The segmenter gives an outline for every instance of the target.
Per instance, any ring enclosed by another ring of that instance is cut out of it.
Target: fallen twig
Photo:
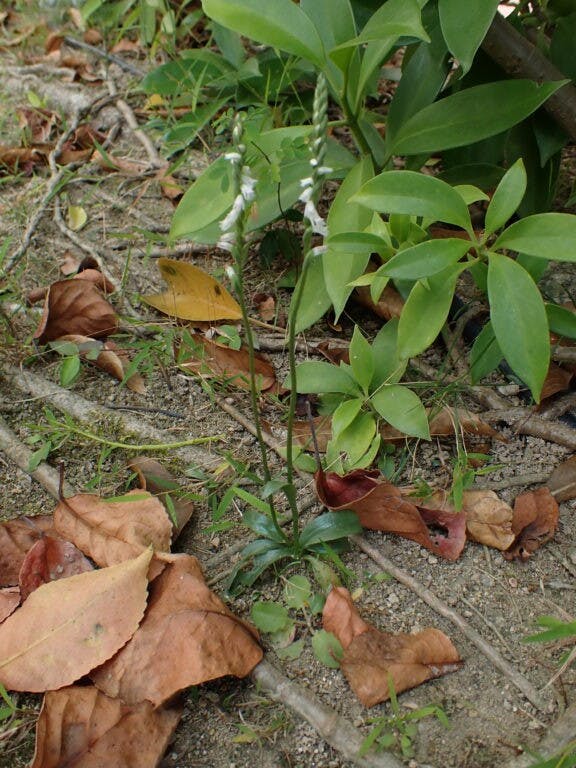
[[[456,625],[469,641],[473,643],[524,695],[539,711],[549,711],[550,707],[548,703],[526,677],[509,664],[495,648],[489,643],[455,611],[439,598],[429,589],[396,565],[378,549],[369,543],[364,536],[353,536],[351,540],[380,567],[410,589],[438,613],[446,618]]]
[[[389,753],[384,752],[358,757],[363,738],[361,734],[347,721],[338,715],[336,711],[322,702],[314,695],[283,675],[268,661],[262,660],[252,672],[251,676],[263,692],[272,699],[289,707],[310,723],[326,742],[339,751],[346,759],[363,768],[402,768],[402,763]]]
[[[71,37],[69,36],[64,36],[64,41],[69,47],[87,51],[115,64],[123,70],[140,78],[143,78],[145,74],[141,69],[117,56],[102,49]]]
[[[125,100],[119,97],[115,82],[108,76],[107,84],[110,95],[116,97],[115,103],[116,107],[123,117],[134,136],[142,145],[148,156],[150,165],[154,168],[161,168],[167,164],[160,156],[156,148],[148,135],[140,128],[133,111]]]

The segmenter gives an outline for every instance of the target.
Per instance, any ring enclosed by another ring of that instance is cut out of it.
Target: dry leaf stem
[[[526,677],[519,672],[489,643],[455,611],[431,591],[402,569],[397,566],[377,548],[373,546],[362,536],[352,536],[353,542],[380,567],[413,592],[438,613],[450,621],[507,677],[539,711],[549,711],[549,704]]]
[[[363,757],[357,756],[364,738],[350,723],[338,715],[336,711],[322,702],[310,692],[286,677],[268,661],[262,660],[252,672],[251,677],[268,697],[289,707],[313,726],[323,739],[342,754],[346,759],[363,768],[402,768],[403,763],[389,753],[385,752],[367,755]]]

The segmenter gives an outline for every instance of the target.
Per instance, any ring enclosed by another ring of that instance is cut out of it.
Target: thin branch
[[[76,39],[69,36],[64,36],[64,42],[69,46],[76,49],[84,50],[113,63],[125,71],[139,78],[143,78],[145,74],[141,69],[117,56],[97,47]]]
[[[150,138],[140,127],[133,111],[126,101],[118,96],[118,91],[114,82],[109,75],[107,80],[107,84],[110,95],[116,98],[115,105],[125,120],[128,126],[136,139],[140,142],[148,156],[150,165],[154,168],[162,168],[167,164],[160,156],[156,148]]]

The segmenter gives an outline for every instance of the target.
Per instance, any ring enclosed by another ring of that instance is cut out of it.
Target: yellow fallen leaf
[[[163,277],[169,287],[165,293],[140,296],[142,300],[165,314],[182,319],[196,321],[235,320],[241,318],[241,310],[239,305],[223,286],[210,275],[189,263],[166,258],[159,258],[158,265]]]
[[[88,219],[86,211],[83,207],[71,205],[68,208],[68,225],[72,231],[79,231],[84,227]]]

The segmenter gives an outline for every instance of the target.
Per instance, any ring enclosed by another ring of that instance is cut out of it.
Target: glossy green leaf
[[[460,184],[453,187],[462,197],[464,201],[468,206],[476,202],[483,201],[489,201],[489,196],[478,187],[471,184]]]
[[[268,633],[278,632],[287,626],[291,621],[287,609],[283,606],[277,603],[269,601],[258,601],[253,604],[251,611],[251,620],[260,631]]]
[[[529,274],[523,268],[510,258],[497,253],[489,253],[488,289],[491,322],[497,341],[507,361],[513,370],[529,387],[535,400],[539,401],[541,390],[548,371],[550,356],[550,348],[548,324],[545,307],[540,292]]]
[[[440,272],[459,261],[467,252],[471,246],[470,241],[457,238],[447,238],[443,239],[428,240],[410,248],[400,251],[377,270],[381,273],[396,278],[417,280]]]
[[[352,203],[350,199],[366,181],[373,177],[374,172],[371,160],[367,155],[350,170],[340,187],[332,203],[327,219],[327,226],[330,237],[347,232],[362,232],[370,223],[373,214],[365,207],[357,203]],[[327,243],[328,249],[322,258],[323,268],[326,290],[334,308],[336,319],[340,316],[352,290],[350,283],[363,273],[370,257],[371,247],[368,246],[359,252],[352,249],[346,253],[334,250],[329,239]]]
[[[76,380],[80,372],[81,366],[80,358],[77,354],[73,356],[67,357],[62,360],[59,367],[59,373],[60,385],[63,387],[68,387]]]
[[[362,334],[357,326],[355,325],[349,351],[351,368],[354,378],[364,392],[368,393],[368,387],[372,379],[374,368],[372,353],[370,344]]]
[[[470,351],[470,368],[471,380],[474,385],[498,367],[503,358],[503,354],[496,339],[491,323],[488,322],[476,338]]]
[[[482,42],[496,12],[499,4],[499,0],[448,0],[438,0],[439,13],[443,34],[449,49],[459,62],[464,74],[470,69],[476,52]]]
[[[383,384],[394,384],[401,380],[407,366],[407,360],[399,357],[398,348],[398,318],[391,318],[379,331],[372,344],[372,348],[374,363],[374,373],[370,388],[372,392]]]
[[[340,453],[346,455],[346,463],[349,468],[353,468],[359,466],[359,464],[365,465],[365,457],[367,453],[370,453],[374,446],[373,442],[375,438],[380,438],[377,434],[377,426],[372,413],[360,412],[346,429],[342,430],[336,439],[330,441]]]
[[[576,339],[576,314],[565,307],[553,304],[546,304],[545,306],[549,324],[550,331],[565,338]]]
[[[372,405],[376,410],[387,422],[400,431],[407,435],[424,439],[430,439],[429,425],[426,411],[419,397],[411,390],[404,386],[397,384],[393,385],[385,385],[375,392],[371,399]]]
[[[356,513],[349,511],[342,512],[327,512],[317,517],[311,522],[306,525],[302,531],[300,538],[300,545],[305,548],[318,543],[333,541],[363,532]]]
[[[505,131],[535,111],[545,100],[568,81],[559,81],[540,85],[528,80],[515,80],[490,83],[472,87],[446,97],[426,107],[403,124],[394,139],[390,152],[399,155],[410,155],[433,152],[474,143]]]
[[[442,221],[471,230],[471,222],[467,206],[461,196],[449,185],[434,177],[410,171],[386,171],[364,184],[352,200],[381,213],[395,213],[426,217],[436,221]]]
[[[563,213],[545,213],[529,216],[514,223],[503,232],[492,246],[494,250],[505,248],[533,256],[556,261],[576,262],[576,216]]]
[[[325,630],[319,630],[312,635],[312,648],[316,657],[321,663],[330,668],[337,669],[340,667],[340,660],[343,656],[344,650],[335,635]]]
[[[323,255],[309,254],[304,286],[296,320],[296,333],[300,333],[308,328],[320,319],[329,309],[331,305],[331,300],[326,287],[325,273]]]
[[[281,543],[286,540],[275,528],[271,519],[264,515],[259,513],[252,509],[248,508],[242,512],[242,523],[259,535],[261,535],[275,542]]]
[[[322,42],[312,22],[304,12],[290,0],[267,0],[263,3],[259,0],[202,0],[203,9],[206,15],[223,25],[253,40],[280,49],[321,65],[324,55]]]
[[[519,253],[516,258],[516,262],[522,266],[531,276],[537,284],[550,266],[550,262],[546,259],[530,255],[523,253]]]
[[[526,171],[523,162],[520,157],[508,170],[498,185],[486,212],[485,223],[485,234],[489,235],[504,226],[519,206],[526,191],[527,181]]]
[[[337,439],[340,434],[351,424],[360,412],[364,402],[363,398],[352,398],[344,401],[338,406],[332,415],[332,435],[333,439]]]
[[[360,394],[357,386],[354,380],[343,368],[324,361],[304,361],[297,366],[297,392],[302,393],[315,393],[338,392],[351,395]]]
[[[300,7],[312,21],[323,43],[325,51],[329,52],[334,48],[356,37],[356,25],[350,0],[301,0]],[[347,69],[354,53],[352,49],[348,49],[333,60],[344,73]]]
[[[328,236],[326,243],[330,252],[334,251],[341,261],[348,254],[352,255],[370,253],[377,253],[382,256],[390,255],[393,251],[391,245],[383,238],[375,234],[368,232],[361,232],[350,231]]]
[[[457,265],[418,282],[412,289],[404,306],[399,322],[398,340],[399,344],[399,353],[406,358],[418,355],[432,344],[440,332],[447,318],[454,294],[457,277],[465,266]]]

